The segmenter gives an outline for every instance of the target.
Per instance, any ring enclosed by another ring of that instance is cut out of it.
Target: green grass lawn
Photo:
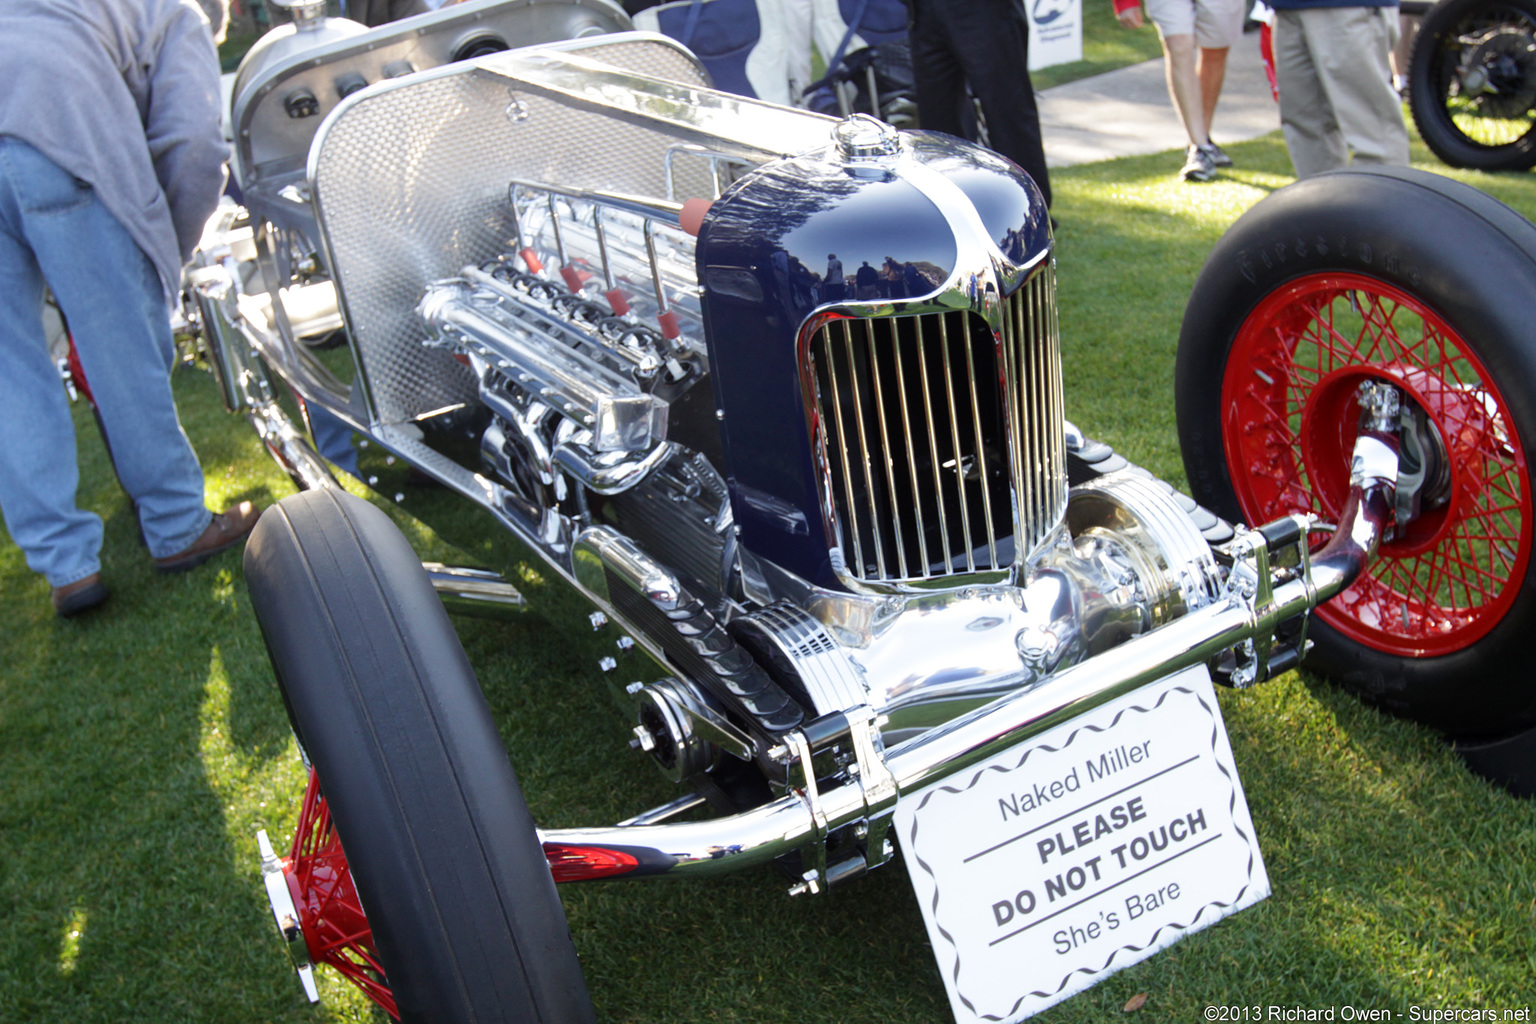
[[[306,1007],[274,935],[257,871],[255,829],[264,827],[286,845],[304,780],[233,553],[181,577],[153,573],[88,416],[79,411],[84,503],[106,519],[105,571],[115,596],[100,613],[72,623],[53,618],[44,584],[0,536],[0,1020],[6,1022],[301,1022],[383,1020],[332,976],[322,976],[323,1007]],[[1536,809],[1471,776],[1431,732],[1384,717],[1320,679],[1294,672],[1254,690],[1219,694],[1275,893],[1268,901],[1187,939],[1037,1018],[1050,1024],[1105,1021],[1143,992],[1135,1021],[1197,1022],[1207,1004],[1376,1007],[1409,1019],[1410,1007],[1507,1008],[1531,1003],[1536,982]],[[946,1022],[947,1002],[903,868],[895,864],[822,898],[787,898],[785,878],[768,867],[720,880],[566,886],[561,892],[601,1019],[616,1022]],[[1056,171],[1061,315],[1069,415],[1083,427],[1177,484],[1183,477],[1174,434],[1171,371],[1182,306],[1205,254],[1236,215],[1291,178],[1283,145],[1274,136],[1230,147],[1238,166],[1206,187],[1177,184],[1178,152]],[[499,719],[537,819],[556,826],[616,820],[667,798],[668,784],[627,746],[580,618],[532,612],[511,625],[464,619],[460,632]],[[203,459],[213,507],[246,498],[268,503],[292,491],[240,419],[222,413],[211,379],[190,369],[175,376],[185,424]],[[1536,176],[1456,174],[1536,216]],[[405,514],[399,519],[427,555],[452,561],[456,554]],[[537,599],[543,588],[537,567],[525,566],[520,583]],[[1416,145],[1416,162],[1446,172]]]

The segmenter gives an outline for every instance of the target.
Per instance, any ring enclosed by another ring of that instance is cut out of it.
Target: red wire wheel
[[[300,919],[301,928],[313,963],[330,965],[360,989],[391,1016],[399,1019],[397,1006],[374,948],[373,936],[356,891],[347,859],[331,820],[329,809],[316,774],[311,770],[290,855],[284,863],[284,875]]]
[[[1360,414],[1355,394],[1364,382],[1390,382],[1403,396],[1400,514],[1363,577],[1313,613],[1305,665],[1385,709],[1442,730],[1457,739],[1486,742],[1536,726],[1536,687],[1526,666],[1530,635],[1536,635],[1536,582],[1532,570],[1533,501],[1529,463],[1536,436],[1536,224],[1472,187],[1416,169],[1374,167],[1318,174],[1277,190],[1245,212],[1210,252],[1186,306],[1175,370],[1175,401],[1186,478],[1194,499],[1220,515],[1256,526],[1282,515],[1306,511],[1335,524],[1340,517]]]
[[[1509,612],[1530,563],[1533,518],[1529,467],[1506,402],[1487,367],[1457,331],[1425,304],[1391,284],[1358,273],[1328,272],[1302,276],[1273,291],[1254,308],[1237,333],[1222,381],[1223,443],[1228,472],[1245,519],[1255,524],[1303,511],[1337,523],[1348,491],[1349,462],[1360,414],[1354,392],[1368,379],[1396,385],[1421,417],[1429,471],[1421,513],[1381,546],[1379,559],[1347,592],[1318,609],[1317,616],[1346,637],[1382,652],[1407,657],[1430,657],[1459,652],[1483,637]]]
[[[331,966],[394,1019],[401,1017],[375,947],[372,930],[361,905],[347,857],[332,822],[328,805],[315,772],[311,769],[289,857],[283,861],[284,878],[298,915],[311,963]],[[608,877],[634,870],[636,859],[620,851],[547,843],[542,847],[556,883]]]

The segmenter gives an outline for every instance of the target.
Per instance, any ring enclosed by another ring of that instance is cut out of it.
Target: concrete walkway
[[[1186,148],[1188,138],[1168,95],[1161,58],[1048,89],[1037,94],[1048,166],[1057,167]],[[1278,106],[1273,99],[1258,51],[1258,32],[1246,33],[1230,51],[1225,83],[1214,118],[1213,139],[1219,144],[1244,141],[1279,129]]]

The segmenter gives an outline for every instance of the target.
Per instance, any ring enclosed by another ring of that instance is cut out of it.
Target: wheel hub
[[[1349,465],[1361,412],[1356,395],[1361,384],[1372,381],[1388,383],[1401,390],[1404,400],[1399,411],[1399,432],[1402,448],[1397,490],[1395,528],[1382,544],[1395,558],[1413,555],[1439,544],[1449,524],[1456,520],[1452,466],[1457,465],[1445,438],[1466,432],[1469,423],[1483,429],[1487,411],[1468,394],[1420,368],[1392,362],[1384,366],[1350,365],[1331,372],[1318,383],[1312,402],[1302,411],[1302,455],[1307,471],[1327,512],[1337,519],[1349,490]]]
[[[397,1006],[374,948],[373,936],[356,891],[347,859],[331,820],[328,807],[315,772],[311,771],[290,856],[277,859],[263,830],[257,837],[262,850],[264,880],[279,929],[311,1002],[318,1001],[310,964],[326,964],[336,969],[390,1015],[398,1018]]]
[[[1511,27],[1501,27],[1487,33],[1478,39],[1467,58],[1461,76],[1462,91],[1466,96],[1477,98],[1479,110],[1487,116],[1505,118],[1523,116],[1536,101],[1536,43],[1530,34]]]
[[[1386,653],[1423,658],[1463,650],[1497,626],[1518,591],[1531,555],[1533,510],[1529,472],[1501,390],[1472,347],[1444,320],[1404,291],[1376,279],[1341,271],[1300,277],[1272,293],[1251,312],[1234,340],[1223,385],[1224,433],[1228,467],[1241,512],[1252,523],[1302,511],[1337,521],[1348,493],[1351,454],[1361,414],[1355,395],[1362,382],[1390,382],[1404,398],[1398,420],[1405,460],[1400,467],[1396,530],[1379,548],[1377,561],[1349,590],[1317,611],[1318,617],[1346,637]]]
[[[319,1002],[307,943],[292,895],[288,862],[277,857],[265,829],[259,829],[257,835],[263,881],[276,925],[309,1002]]]

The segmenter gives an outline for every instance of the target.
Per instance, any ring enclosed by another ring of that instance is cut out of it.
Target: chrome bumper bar
[[[546,844],[617,851],[636,865],[620,877],[717,874],[748,867],[818,843],[835,830],[864,824],[872,846],[882,833],[898,796],[943,780],[1111,700],[1185,668],[1208,663],[1234,648],[1258,660],[1251,682],[1265,677],[1269,667],[1264,660],[1279,626],[1309,612],[1348,587],[1369,563],[1392,518],[1397,467],[1397,439],[1392,433],[1361,432],[1353,457],[1350,494],[1340,526],[1328,545],[1308,560],[1305,537],[1312,523],[1300,517],[1277,520],[1233,543],[1236,560],[1222,599],[1057,674],[1042,684],[1008,695],[884,752],[860,751],[860,771],[847,781],[819,789],[814,779],[771,802],[747,812],[700,822],[543,830],[540,836]],[[1293,542],[1302,554],[1300,567],[1278,575],[1270,570],[1268,551]],[[798,730],[788,735],[787,749],[810,752]],[[870,865],[886,859],[888,851],[872,848],[867,855]]]

